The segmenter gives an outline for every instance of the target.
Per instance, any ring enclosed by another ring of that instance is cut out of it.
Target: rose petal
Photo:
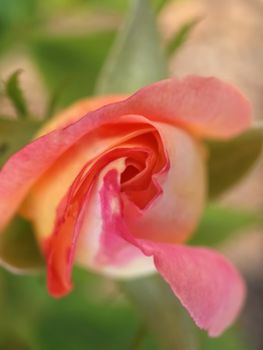
[[[126,139],[142,132],[145,128],[145,119],[136,125],[137,118],[132,116],[125,118],[115,120],[114,115],[109,112],[115,105],[108,105],[103,109],[93,112],[80,120],[62,129],[58,129],[37,139],[12,156],[0,172],[0,231],[1,231],[21,204],[28,192],[32,187],[51,166],[59,159],[55,165],[55,169],[61,167],[71,168],[69,177],[65,172],[66,184],[72,175],[76,175],[85,163],[102,152]],[[111,127],[103,128],[108,123],[112,123]],[[68,188],[63,188],[64,194]],[[66,158],[58,159],[62,156]],[[41,178],[45,180],[45,175]],[[57,198],[58,201],[62,198]]]
[[[32,186],[59,157],[82,138],[103,125],[115,123],[114,129],[120,117],[124,115],[134,113],[143,115],[149,119],[168,122],[178,126],[181,126],[202,136],[219,137],[226,137],[235,135],[245,129],[250,124],[250,108],[248,102],[232,87],[214,78],[189,77],[180,81],[175,79],[163,81],[144,88],[126,100],[108,105],[98,110],[89,113],[80,120],[60,129],[54,131],[36,140],[15,154],[5,165],[1,171],[0,176],[0,231],[6,225],[21,203]],[[106,97],[103,103],[109,102]]]
[[[114,217],[116,212],[120,209],[121,205],[120,198],[115,198],[111,195],[111,191],[116,191],[109,186],[106,188],[103,187],[105,177],[115,176],[116,169],[120,174],[124,165],[123,160],[117,160],[105,168],[100,175],[98,180],[91,193],[89,204],[81,230],[77,247],[75,262],[85,267],[108,275],[113,277],[124,278],[138,277],[155,271],[154,265],[152,260],[144,256],[136,246],[128,244],[126,240],[116,233],[116,229]],[[118,176],[120,181],[120,175],[116,175]]]
[[[151,202],[148,206],[141,210],[131,202],[122,194],[124,205],[124,217],[129,226],[132,230],[137,238],[141,238],[159,242],[174,243],[180,243],[185,241],[193,231],[197,224],[201,215],[204,205],[206,193],[206,183],[205,164],[200,144],[193,139],[184,130],[162,123],[154,122],[153,124],[160,134],[169,159],[169,170],[153,175],[154,180],[162,193],[157,200]]]
[[[93,265],[99,270],[104,268],[102,257],[106,258],[106,269],[117,275],[118,268],[123,269],[130,260],[135,261],[139,260],[138,247],[149,259],[153,256],[156,267],[193,318],[198,326],[206,330],[213,336],[219,335],[223,330],[231,324],[237,315],[244,300],[245,292],[244,283],[236,270],[223,256],[209,249],[188,247],[154,242],[135,238],[134,234],[127,225],[122,215],[122,207],[120,193],[120,177],[117,170],[112,170],[107,172],[103,179],[103,184],[100,194],[102,202],[102,225],[98,226],[103,228],[101,232],[97,232],[96,242],[100,250],[98,255],[94,258]],[[53,287],[61,279],[68,270],[61,270],[59,275],[55,276]],[[69,291],[60,285],[60,295]],[[135,254],[131,254],[133,245],[136,249]],[[85,237],[89,237],[87,231]],[[94,242],[94,236],[90,237]],[[121,256],[121,260],[115,258]],[[72,244],[70,249],[74,249]]]
[[[48,287],[51,294],[55,296],[60,296],[70,291],[71,287],[71,275],[72,267],[75,255],[75,250],[81,231],[84,231],[83,235],[88,236],[90,241],[91,233],[89,230],[92,225],[92,221],[87,220],[87,214],[90,219],[90,215],[86,211],[92,207],[91,200],[91,193],[95,182],[99,174],[104,172],[108,165],[112,167],[117,160],[121,161],[130,156],[139,153],[148,153],[150,150],[142,146],[142,141],[138,142],[137,146],[134,140],[134,143],[130,142],[124,143],[121,147],[117,147],[105,153],[99,158],[86,164],[79,173],[69,188],[67,193],[58,207],[55,226],[52,234],[45,243],[48,266]],[[91,247],[86,246],[86,260],[90,253]],[[97,239],[92,235],[93,243],[93,247]],[[148,139],[144,134],[144,141]],[[121,174],[120,165],[119,164],[118,169]],[[116,246],[115,242],[111,247]],[[117,241],[121,241],[120,236]],[[117,242],[118,246],[122,242]],[[116,256],[114,260],[119,260]]]
[[[223,82],[213,77],[207,78],[195,76],[190,76],[181,80],[171,79],[155,83],[140,90],[127,101],[128,106],[124,107],[131,109],[134,114],[141,114],[148,118],[153,120],[164,121],[172,124],[181,126],[193,132],[202,137],[217,138],[226,138],[235,136],[245,130],[251,124],[251,108],[247,99],[241,95],[239,91],[229,84]]]
[[[22,210],[22,214],[32,221],[33,221],[37,235],[41,239],[50,235],[53,229],[56,218],[56,211],[60,202],[84,165],[90,161],[96,159],[108,150],[125,143],[127,140],[135,138],[151,129],[152,125],[146,125],[140,117],[140,123],[134,123],[136,116],[127,116],[123,123],[114,128],[114,135],[111,129],[100,128],[90,133],[83,139],[62,155],[45,173],[32,188],[29,195],[23,205]]]
[[[190,314],[199,327],[208,331],[211,336],[217,336],[234,321],[237,316],[244,301],[245,291],[243,280],[237,271],[228,260],[218,253],[209,249],[188,247],[180,245],[167,244],[138,239],[134,238],[134,233],[130,231],[122,217],[121,206],[119,206],[119,210],[111,214],[111,226],[115,227],[114,235],[119,235],[129,243],[139,248],[147,256],[153,256],[155,265],[157,269],[170,286],[173,291]],[[111,173],[104,177],[104,199],[109,203],[119,200],[119,192],[118,177],[116,173]],[[111,245],[107,244],[104,248],[109,250],[108,254],[114,253],[114,249],[111,253]],[[106,214],[105,220],[109,223],[109,219]]]
[[[158,166],[156,174],[152,168],[152,174],[157,191],[153,193],[155,201],[148,197],[147,191],[153,189],[149,187],[145,191],[141,191],[141,178],[137,175],[132,179],[139,179],[139,194],[143,192],[143,196],[152,202],[143,209],[136,203],[142,201],[139,197],[133,202],[134,196],[131,196],[132,191],[127,192],[129,185],[136,190],[135,182],[125,182],[125,187],[121,186],[121,195],[125,201],[123,206],[125,219],[136,237],[162,242],[183,242],[193,230],[199,220],[203,205],[205,194],[205,185],[204,164],[199,145],[184,131],[162,123],[152,123],[152,130],[116,148],[102,155],[87,171],[85,181],[82,170],[71,186],[67,196],[59,207],[56,227],[52,237],[48,253],[50,293],[58,295],[68,292],[71,284],[70,277],[76,243],[79,236],[79,230],[86,231],[81,235],[89,237],[82,240],[90,242],[82,250],[82,258],[90,268],[93,264],[90,255],[90,246],[94,246],[91,241],[98,241],[89,230],[91,218],[85,207],[90,207],[90,196],[86,195],[87,187],[91,188],[95,176],[102,171],[103,167],[107,164],[111,165],[112,157],[124,157],[135,161],[138,155],[149,154],[150,148],[155,156],[155,161]],[[127,244],[123,245],[118,236],[113,239],[110,228],[109,219],[100,232],[104,243],[97,255],[96,268],[104,271],[113,270],[112,266],[118,261],[123,261],[115,271],[115,276],[121,276],[121,266],[126,265],[121,257],[125,257],[131,260],[126,248]],[[165,144],[170,161],[169,170],[165,161],[163,165],[159,164],[160,160],[165,158],[164,151],[159,144]],[[84,209],[89,219],[85,218],[85,227],[81,229],[80,218]],[[44,210],[43,195],[39,197],[39,203]],[[130,148],[130,157],[127,151],[121,151],[124,145]],[[59,184],[60,174],[53,175]],[[45,190],[45,194],[54,191],[54,186],[50,186],[52,190]],[[106,214],[108,210],[102,208],[102,215]],[[59,291],[57,280],[61,280],[61,286]],[[155,143],[149,135],[154,135]],[[80,188],[78,196],[76,196],[78,186]],[[84,181],[88,183],[88,187],[83,185]],[[44,220],[38,220],[40,225]],[[144,161],[149,165],[145,156]],[[145,175],[144,168],[141,172]],[[104,266],[109,265],[109,270]],[[94,249],[95,255],[98,249]],[[151,176],[148,181],[152,181]],[[128,270],[127,265],[124,270]],[[154,164],[149,166],[153,168]],[[195,175],[193,180],[193,171]]]
[[[79,100],[60,112],[54,117],[49,120],[39,132],[38,137],[46,134],[58,128],[64,127],[73,123],[80,119],[86,114],[91,111],[95,111],[105,105],[115,103],[123,100],[129,96],[123,95],[116,95],[112,96],[108,95],[106,96],[98,96],[90,98]]]
[[[244,301],[245,293],[244,283],[238,272],[228,260],[218,253],[209,249],[201,248],[194,248],[183,246],[153,243],[144,241],[139,243],[143,251],[150,255],[154,255],[154,261],[157,269],[170,286],[179,299],[188,311],[198,326],[203,329],[208,330],[210,336],[217,336],[223,332],[234,320],[237,316]]]

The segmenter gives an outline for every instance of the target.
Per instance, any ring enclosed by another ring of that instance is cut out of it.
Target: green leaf
[[[169,42],[166,50],[168,55],[169,56],[175,53],[187,40],[192,31],[195,27],[200,21],[200,18],[195,18],[191,20],[182,25],[182,27],[177,31],[173,37]]]
[[[248,343],[247,343],[243,332],[242,334],[242,329],[240,329],[236,326],[235,326],[224,332],[220,337],[216,338],[211,338],[204,332],[199,331],[199,348],[202,350],[251,350],[251,348]]]
[[[115,32],[96,32],[91,34],[76,37],[72,36],[36,36],[31,43],[30,52],[34,61],[38,66],[48,87],[49,91],[55,91],[57,87],[67,81],[67,85],[59,99],[59,107],[64,106],[73,102],[83,97],[93,94],[94,85],[104,60],[112,44]]]
[[[241,210],[230,208],[223,207],[216,205],[211,205],[206,208],[204,213],[200,224],[197,230],[191,239],[188,243],[195,245],[214,246],[220,243],[233,235],[241,232],[246,229],[253,226],[262,225],[263,221],[262,216],[258,214]]]
[[[68,350],[136,350],[131,348],[132,342],[141,322],[133,308],[119,292],[113,282],[100,276],[90,273],[85,269],[74,268],[74,275],[75,287],[71,294],[64,298],[59,299],[50,297],[46,290],[46,283],[44,274],[36,274],[19,277],[0,269],[0,304],[2,319],[10,332],[17,333],[23,338],[27,338],[30,349],[53,350],[59,349]],[[161,350],[148,335],[147,342],[140,350]],[[0,339],[2,325],[0,320]],[[145,345],[152,345],[151,348]]]
[[[159,36],[156,27],[156,23],[154,13],[149,0],[132,0],[131,7],[127,19],[120,31],[115,43],[102,71],[98,81],[96,91],[98,94],[113,93],[129,93],[143,86],[167,77],[167,63],[161,48]]]
[[[167,284],[158,276],[154,275],[155,276],[146,277],[133,280],[123,281],[120,286],[130,300],[134,303],[152,334],[160,344],[161,349],[170,350],[186,350],[196,349],[195,327],[193,322],[179,302],[171,291]]]
[[[24,45],[26,41],[28,36],[32,34],[36,30],[36,26],[40,23],[39,18],[37,11],[38,6],[37,1],[33,0],[0,0],[0,55],[4,53],[12,47],[19,48]]]
[[[109,304],[108,302],[94,302],[94,298],[89,302],[82,299],[82,304],[75,298],[68,299],[64,302],[57,301],[48,303],[48,309],[44,310],[36,332],[41,344],[41,349],[46,350],[54,349],[73,350],[87,349],[92,350],[118,350],[129,349],[129,345],[132,337],[135,332],[137,324],[136,316],[131,311],[129,307],[121,305],[117,302]]]
[[[20,75],[22,71],[21,70],[17,70],[9,77],[6,83],[5,87],[6,93],[13,105],[16,110],[18,118],[19,117],[26,118],[29,114],[26,102],[21,89],[19,82],[19,75]]]
[[[12,271],[21,272],[30,272],[38,270],[44,266],[44,262],[36,242],[32,228],[29,222],[17,216],[10,224],[5,231],[1,233],[0,238],[0,264]]]
[[[111,13],[116,12],[122,13],[126,11],[127,10],[128,0],[99,0],[101,1],[95,0],[89,0],[88,4],[87,4],[89,9],[90,8],[94,10],[97,10],[110,11]],[[157,11],[161,10],[164,5],[171,0],[151,0],[154,6],[157,10]],[[81,6],[81,1],[80,4]]]
[[[8,27],[10,31],[14,26],[24,25],[36,15],[37,5],[36,0],[14,0],[10,1],[6,0],[0,0],[0,9],[1,7],[0,16],[0,20],[1,28]]]
[[[229,189],[244,177],[252,168],[262,152],[263,140],[263,127],[254,127],[240,136],[228,141],[211,141],[207,142],[208,154],[208,173],[209,195],[212,199]]]
[[[33,137],[35,135],[41,124],[41,123],[37,121],[27,120],[12,120],[8,119],[0,118],[0,167],[2,167],[5,162],[10,156],[21,148],[29,142]]]
[[[161,11],[167,4],[170,0],[153,0],[153,2],[155,6],[157,13]]]
[[[47,104],[46,109],[44,116],[45,121],[48,119],[53,117],[59,105],[59,103],[61,99],[63,96],[63,94],[69,86],[69,81],[64,81],[56,88],[50,96]]]
[[[5,350],[3,349],[14,350],[32,350],[24,339],[22,339],[16,334],[12,332],[8,332],[8,330],[6,335],[6,332],[3,332],[3,334],[0,334],[0,349]]]
[[[0,262],[11,269],[14,270],[30,271],[43,265],[43,262],[36,243],[34,237],[32,229],[29,223],[20,218],[15,218],[7,228],[0,236]],[[16,120],[0,119],[0,165],[1,167],[11,155],[29,142],[42,124],[39,122],[27,120]]]
[[[96,10],[100,10],[107,11],[116,12],[116,11],[121,13],[125,11],[127,7],[127,0],[99,0],[101,1],[95,0],[89,0],[87,4],[90,7]]]

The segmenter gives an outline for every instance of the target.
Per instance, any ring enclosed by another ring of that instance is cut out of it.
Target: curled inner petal
[[[103,168],[115,160],[122,158],[130,162],[136,163],[136,172],[132,178],[130,173],[127,181],[127,170],[130,165],[124,169],[122,173],[124,177],[121,182],[121,191],[127,193],[127,197],[137,206],[141,207],[160,193],[159,188],[155,188],[155,184],[148,184],[152,182],[151,175],[160,171],[166,166],[165,155],[158,157],[155,154],[164,153],[164,149],[160,148],[161,143],[155,141],[158,134],[151,131],[125,142],[119,147],[115,147],[101,155],[101,156],[87,163],[82,169],[72,184],[67,194],[61,202],[58,209],[57,216],[56,225],[48,245],[47,251],[49,271],[49,288],[52,294],[57,295],[63,294],[70,289],[70,275],[77,241],[84,218],[85,208],[87,207],[91,192],[95,182]],[[142,192],[145,198],[140,197]],[[143,173],[143,179],[139,176]]]
[[[75,254],[79,262],[97,270],[111,271],[112,275],[121,276],[123,269],[127,267],[132,275],[134,266],[130,269],[131,261],[136,261],[141,253],[121,238],[116,238],[118,227],[112,228],[111,232],[101,226],[106,209],[102,204],[102,200],[94,195],[95,190],[99,191],[98,185],[101,181],[106,170],[116,169],[119,175],[120,189],[120,198],[124,219],[131,229],[135,237],[147,239],[152,241],[173,243],[184,241],[191,232],[199,217],[203,204],[205,191],[204,186],[205,182],[203,165],[203,161],[197,143],[183,131],[165,124],[153,123],[147,126],[143,125],[140,133],[131,134],[122,140],[121,144],[116,144],[85,164],[81,171],[75,175],[67,193],[58,206],[55,227],[47,245],[48,275],[49,290],[54,295],[62,295],[69,291],[71,287],[70,275]],[[96,202],[94,211],[92,201]],[[116,204],[116,200],[112,205],[114,210]],[[44,202],[39,202],[42,207]],[[193,182],[193,171],[195,175]]]

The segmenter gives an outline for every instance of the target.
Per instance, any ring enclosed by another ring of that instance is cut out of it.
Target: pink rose
[[[203,138],[225,139],[237,135],[250,125],[250,108],[246,99],[232,87],[214,78],[188,77],[182,80],[165,80],[143,88],[129,98],[119,96],[95,98],[78,102],[49,123],[38,138],[11,157],[0,173],[0,225],[1,231],[18,210],[33,223],[41,247],[46,257],[49,292],[55,296],[62,296],[71,290],[71,274],[73,262],[93,270],[115,277],[131,277],[147,274],[157,269],[189,312],[199,327],[206,329],[210,335],[218,335],[234,320],[244,300],[245,290],[243,280],[233,266],[222,256],[211,249],[191,247],[183,244],[196,228],[204,206],[206,195],[206,165],[207,153],[202,142]]]

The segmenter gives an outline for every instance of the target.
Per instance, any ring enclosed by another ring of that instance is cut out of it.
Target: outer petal
[[[150,119],[169,123],[186,128],[201,136],[222,137],[232,136],[242,131],[250,124],[250,109],[247,101],[233,88],[213,78],[190,77],[180,81],[174,79],[160,82],[144,88],[128,99],[123,101],[108,105],[96,111],[91,112],[81,119],[61,129],[56,130],[36,140],[14,155],[5,165],[0,174],[0,231],[6,225],[25,197],[32,186],[56,160],[82,138],[87,136],[90,132],[103,125],[118,123],[118,119],[125,114],[141,114]],[[103,103],[108,103],[106,98]]]
[[[235,319],[244,301],[245,293],[245,288],[243,280],[235,268],[221,255],[216,252],[209,249],[153,243],[145,242],[138,242],[144,252],[154,256],[155,265],[157,269],[183,304],[199,327],[208,331],[210,336],[216,336],[223,332]]]
[[[251,109],[248,101],[236,88],[213,77],[206,77],[190,76],[180,80],[175,79],[164,80],[148,86],[140,90],[119,106],[124,114],[130,113],[140,114],[152,120],[165,121],[172,124],[179,125],[203,137],[216,138],[225,138],[232,137],[241,132],[248,127],[251,121]],[[77,120],[87,111],[94,110],[105,104],[105,97],[96,97],[98,98],[84,100],[80,101],[61,113],[55,118],[42,130],[41,134],[46,133],[58,127]],[[107,96],[107,103],[113,103],[125,99],[124,95],[117,96]],[[118,115],[120,111],[116,110]]]
[[[115,103],[129,97],[126,95],[116,95],[112,96],[108,95],[106,96],[98,96],[90,98],[83,99],[78,101],[71,105],[66,109],[59,112],[56,116],[49,120],[39,132],[37,136],[41,136],[46,134],[58,128],[64,127],[77,121],[83,117],[87,112],[95,111],[105,105]]]
[[[186,308],[199,327],[207,330],[211,336],[215,336],[219,334],[234,321],[243,303],[245,295],[245,289],[243,281],[236,269],[223,256],[212,250],[201,248],[193,248],[180,245],[176,245],[153,242],[148,240],[136,239],[123,219],[122,215],[121,204],[115,205],[110,216],[107,211],[104,220],[108,221],[108,226],[115,228],[115,236],[119,235],[128,242],[137,247],[147,256],[153,256],[155,265],[157,269]],[[110,172],[104,179],[104,186],[102,190],[104,201],[109,204],[119,202],[119,188],[117,174]],[[107,245],[109,250],[108,255],[111,253],[111,245]],[[112,235],[112,240],[117,239]],[[116,253],[112,250],[112,254]]]
[[[251,124],[251,109],[248,100],[243,96],[232,86],[217,79],[212,77],[208,78],[194,76],[190,76],[180,80],[172,79],[162,81],[144,88],[128,100],[129,105],[134,111],[134,113],[141,114],[150,119],[165,121],[172,124],[179,125],[202,137],[215,138],[226,138],[235,136],[246,129]]]

